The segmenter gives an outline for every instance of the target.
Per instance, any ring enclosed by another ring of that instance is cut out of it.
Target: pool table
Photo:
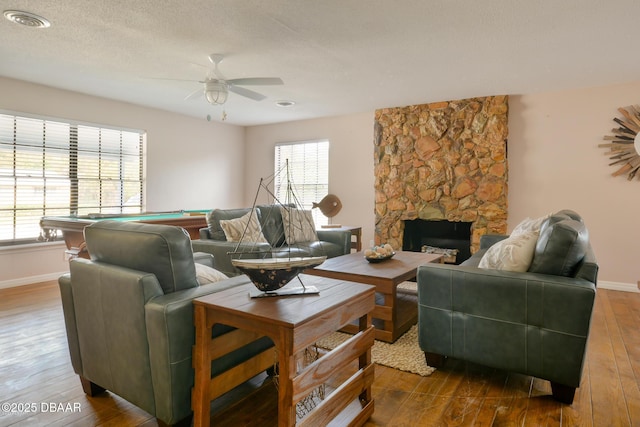
[[[55,230],[61,230],[67,247],[67,253],[71,256],[79,256],[89,258],[85,246],[83,231],[85,227],[101,220],[132,221],[154,224],[162,224],[180,226],[188,232],[192,240],[199,238],[199,229],[207,226],[206,215],[209,210],[181,210],[183,211],[159,212],[152,212],[136,214],[93,214],[81,216],[61,216],[57,217],[49,216],[42,217],[40,223],[44,240],[55,238]]]

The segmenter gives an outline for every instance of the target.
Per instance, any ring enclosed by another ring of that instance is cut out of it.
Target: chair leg
[[[553,382],[550,382],[552,390],[552,394],[555,399],[563,403],[569,404],[569,405],[573,403],[576,388]]]
[[[102,393],[106,390],[105,389],[87,379],[82,376],[79,376],[82,387],[85,394],[92,397]]]
[[[443,366],[445,361],[445,356],[438,354],[424,351],[425,357],[425,359],[428,366],[435,368],[439,368]]]
[[[168,424],[165,422],[161,420],[156,418],[159,427],[190,427],[192,423],[193,417],[193,413],[190,414],[190,415],[179,421],[173,424]]]

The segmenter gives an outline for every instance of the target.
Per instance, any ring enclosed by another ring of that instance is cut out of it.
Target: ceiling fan
[[[225,56],[221,54],[210,54],[208,58],[214,67],[204,81],[198,81],[204,86],[190,94],[184,99],[194,99],[204,95],[207,101],[213,105],[221,105],[225,103],[230,92],[258,101],[265,100],[266,96],[254,91],[239,86],[252,85],[280,85],[284,84],[282,79],[273,77],[260,77],[248,78],[226,79],[219,70],[218,66]]]

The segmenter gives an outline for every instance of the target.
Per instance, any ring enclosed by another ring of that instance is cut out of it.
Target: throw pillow
[[[551,214],[546,215],[538,218],[531,218],[527,217],[516,226],[510,235],[515,235],[529,232],[533,231],[535,232],[539,232],[542,224],[545,220],[551,216]]]
[[[247,242],[256,243],[267,243],[267,242],[262,232],[255,210],[254,209],[241,217],[229,220],[221,220],[220,225],[225,234],[227,241],[232,242],[238,242],[242,239]]]
[[[496,243],[489,248],[483,256],[478,266],[480,268],[501,270],[505,271],[526,272],[531,264],[533,257],[536,244],[538,237],[538,233],[534,231],[530,231],[514,235],[513,234],[508,238]]]
[[[317,241],[318,239],[311,211],[298,209],[281,207],[281,211],[283,222],[286,244],[291,245],[297,243],[301,243]]]
[[[225,241],[226,237],[224,231],[220,225],[220,221],[224,221],[239,218],[251,211],[251,208],[243,208],[239,209],[213,209],[206,215],[207,225],[209,232],[209,238],[214,240]],[[258,214],[258,219],[260,219],[259,212]]]
[[[196,278],[199,285],[203,285],[213,283],[222,280],[229,278],[225,274],[215,269],[205,265],[197,263],[195,263],[196,274]]]

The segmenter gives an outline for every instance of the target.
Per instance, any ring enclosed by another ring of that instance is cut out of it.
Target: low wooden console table
[[[418,267],[426,263],[442,263],[443,256],[439,254],[430,254],[418,252],[398,251],[393,258],[379,263],[369,263],[364,257],[364,252],[358,252],[328,259],[322,264],[315,268],[306,270],[305,273],[319,276],[368,284],[375,285],[378,296],[372,316],[376,327],[376,339],[388,342],[393,342],[417,322],[418,311],[416,301],[399,298],[397,291],[397,286],[404,281],[411,280],[416,277]],[[351,333],[357,331],[355,325],[347,325],[344,330]]]
[[[211,361],[217,358],[220,346],[231,349],[264,336],[270,337],[275,345],[274,358],[278,363],[278,426],[296,426],[296,404],[321,384],[355,368],[353,361],[358,359],[358,370],[353,374],[299,421],[300,426],[326,425],[336,418],[340,425],[363,425],[373,412],[374,402],[370,391],[374,376],[374,366],[371,362],[371,347],[374,341],[374,330],[370,314],[374,307],[375,287],[351,282],[301,275],[304,285],[317,287],[320,292],[315,295],[261,298],[250,298],[249,291],[256,288],[250,283],[199,298],[194,300],[196,335],[194,350],[195,383],[192,395],[192,405],[194,412],[194,426],[208,426],[210,422],[210,401],[217,396],[217,385],[211,377]],[[323,336],[339,329],[351,321],[357,321],[359,332],[342,345],[323,355],[310,365],[301,368],[296,364],[297,356]],[[212,344],[212,326],[218,323],[239,328],[225,342]],[[252,359],[233,369],[255,370],[258,364]],[[290,285],[300,286],[295,278]]]

